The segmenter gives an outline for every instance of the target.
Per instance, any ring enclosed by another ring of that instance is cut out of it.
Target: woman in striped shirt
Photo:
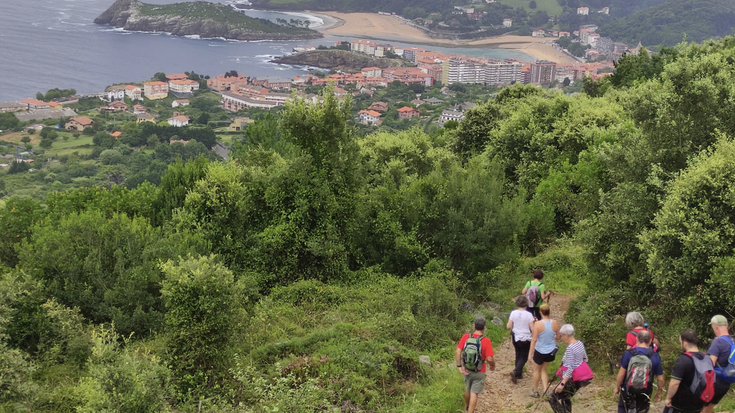
[[[572,404],[571,399],[575,394],[579,388],[589,384],[589,380],[583,381],[573,381],[572,376],[575,369],[581,366],[583,362],[587,361],[587,356],[585,347],[583,343],[575,338],[574,326],[566,324],[561,327],[559,333],[563,342],[568,345],[563,357],[562,364],[566,369],[563,373],[561,382],[555,388],[550,400],[551,406],[555,413],[567,413],[572,412]]]

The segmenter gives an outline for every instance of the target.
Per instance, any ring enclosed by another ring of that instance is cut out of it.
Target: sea
[[[195,36],[178,37],[162,33],[148,33],[128,32],[109,26],[96,25],[92,21],[112,4],[114,0],[0,0],[0,102],[29,98],[53,88],[76,89],[78,93],[99,93],[112,84],[143,81],[151,78],[156,72],[177,73],[188,71],[215,76],[231,70],[251,76],[268,76],[288,78],[308,72],[306,67],[268,63],[273,57],[292,52],[294,47],[332,45],[339,40],[354,40],[350,37],[337,37],[329,35],[324,38],[305,41],[231,41],[220,39],[200,39]],[[488,58],[530,60],[530,56],[518,51],[490,48],[458,48],[426,46],[427,49]],[[309,20],[312,28],[327,27],[335,23],[331,17],[317,14],[247,10],[249,15],[274,21],[278,18]],[[146,3],[167,4],[178,0],[145,0]],[[399,46],[418,46],[414,44],[389,42]]]

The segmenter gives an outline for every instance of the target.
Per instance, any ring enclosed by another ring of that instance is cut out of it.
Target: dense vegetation
[[[735,28],[735,4],[728,0],[669,0],[636,13],[628,17],[614,21],[604,25],[600,29],[601,34],[633,46],[640,41],[643,45],[662,46],[672,46],[684,40],[698,42],[708,39],[732,35]]]
[[[640,309],[661,339],[667,364],[674,355],[676,332],[683,326],[696,327],[706,339],[708,317],[735,307],[735,204],[732,196],[735,176],[735,38],[623,58],[614,76],[585,84],[585,94],[571,96],[531,86],[509,86],[468,112],[460,124],[426,133],[417,129],[357,136],[348,99],[339,101],[327,90],[322,103],[290,102],[282,113],[251,125],[229,162],[215,162],[202,156],[171,164],[157,185],[93,187],[50,194],[43,202],[12,197],[0,210],[0,359],[0,405],[4,410],[108,412],[196,411],[201,400],[203,411],[273,412],[352,411],[445,412],[461,410],[461,381],[446,365],[453,355],[453,344],[476,313],[500,316],[533,267],[549,272],[548,286],[557,291],[587,282],[568,314],[597,364],[622,351],[623,314]],[[144,139],[147,133],[162,140],[167,131],[140,126],[128,139]],[[491,324],[489,334],[496,342],[502,338],[499,328]],[[419,354],[431,355],[432,366],[419,362]]]

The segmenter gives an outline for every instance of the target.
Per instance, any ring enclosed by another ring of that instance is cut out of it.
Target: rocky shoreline
[[[137,0],[117,0],[112,6],[95,19],[94,23],[102,25],[109,25],[129,31],[150,32],[165,32],[177,36],[190,36],[195,35],[204,38],[221,38],[232,40],[252,41],[257,40],[304,40],[324,37],[321,33],[310,29],[287,30],[279,31],[279,26],[273,23],[244,16],[238,16],[239,20],[251,21],[269,29],[267,30],[249,28],[247,24],[230,24],[213,18],[195,15],[190,16],[178,14],[145,14],[142,9],[147,5]],[[231,13],[240,13],[227,6],[201,2],[193,2],[208,7],[217,7],[229,9]]]

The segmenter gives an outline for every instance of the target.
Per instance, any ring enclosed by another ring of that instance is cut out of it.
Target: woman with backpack
[[[581,387],[588,385],[593,377],[592,371],[587,363],[588,360],[585,347],[583,343],[575,338],[574,326],[566,324],[561,327],[560,332],[561,340],[568,345],[564,354],[561,368],[557,374],[561,376],[561,382],[554,389],[549,399],[552,410],[556,413],[572,413],[572,404],[571,399]]]
[[[528,300],[528,305],[527,310],[533,314],[536,320],[541,320],[541,315],[539,311],[540,306],[547,300],[551,293],[546,291],[545,286],[542,281],[544,274],[542,270],[538,269],[533,271],[533,280],[527,282],[522,290],[522,294],[525,295]]]
[[[628,312],[625,319],[626,325],[629,330],[626,336],[626,351],[636,347],[638,341],[637,338],[637,333],[640,331],[647,331],[650,333],[652,341],[652,347],[657,353],[659,349],[659,342],[647,325],[642,315],[637,312]]]
[[[531,394],[532,397],[539,397],[538,386],[540,380],[542,383],[542,389],[547,388],[549,381],[547,368],[550,363],[554,361],[558,348],[555,341],[556,335],[560,331],[560,326],[557,321],[550,318],[550,308],[546,303],[539,307],[541,318],[540,322],[533,323],[532,332],[532,339],[529,352],[529,356],[534,362],[533,378]]]

